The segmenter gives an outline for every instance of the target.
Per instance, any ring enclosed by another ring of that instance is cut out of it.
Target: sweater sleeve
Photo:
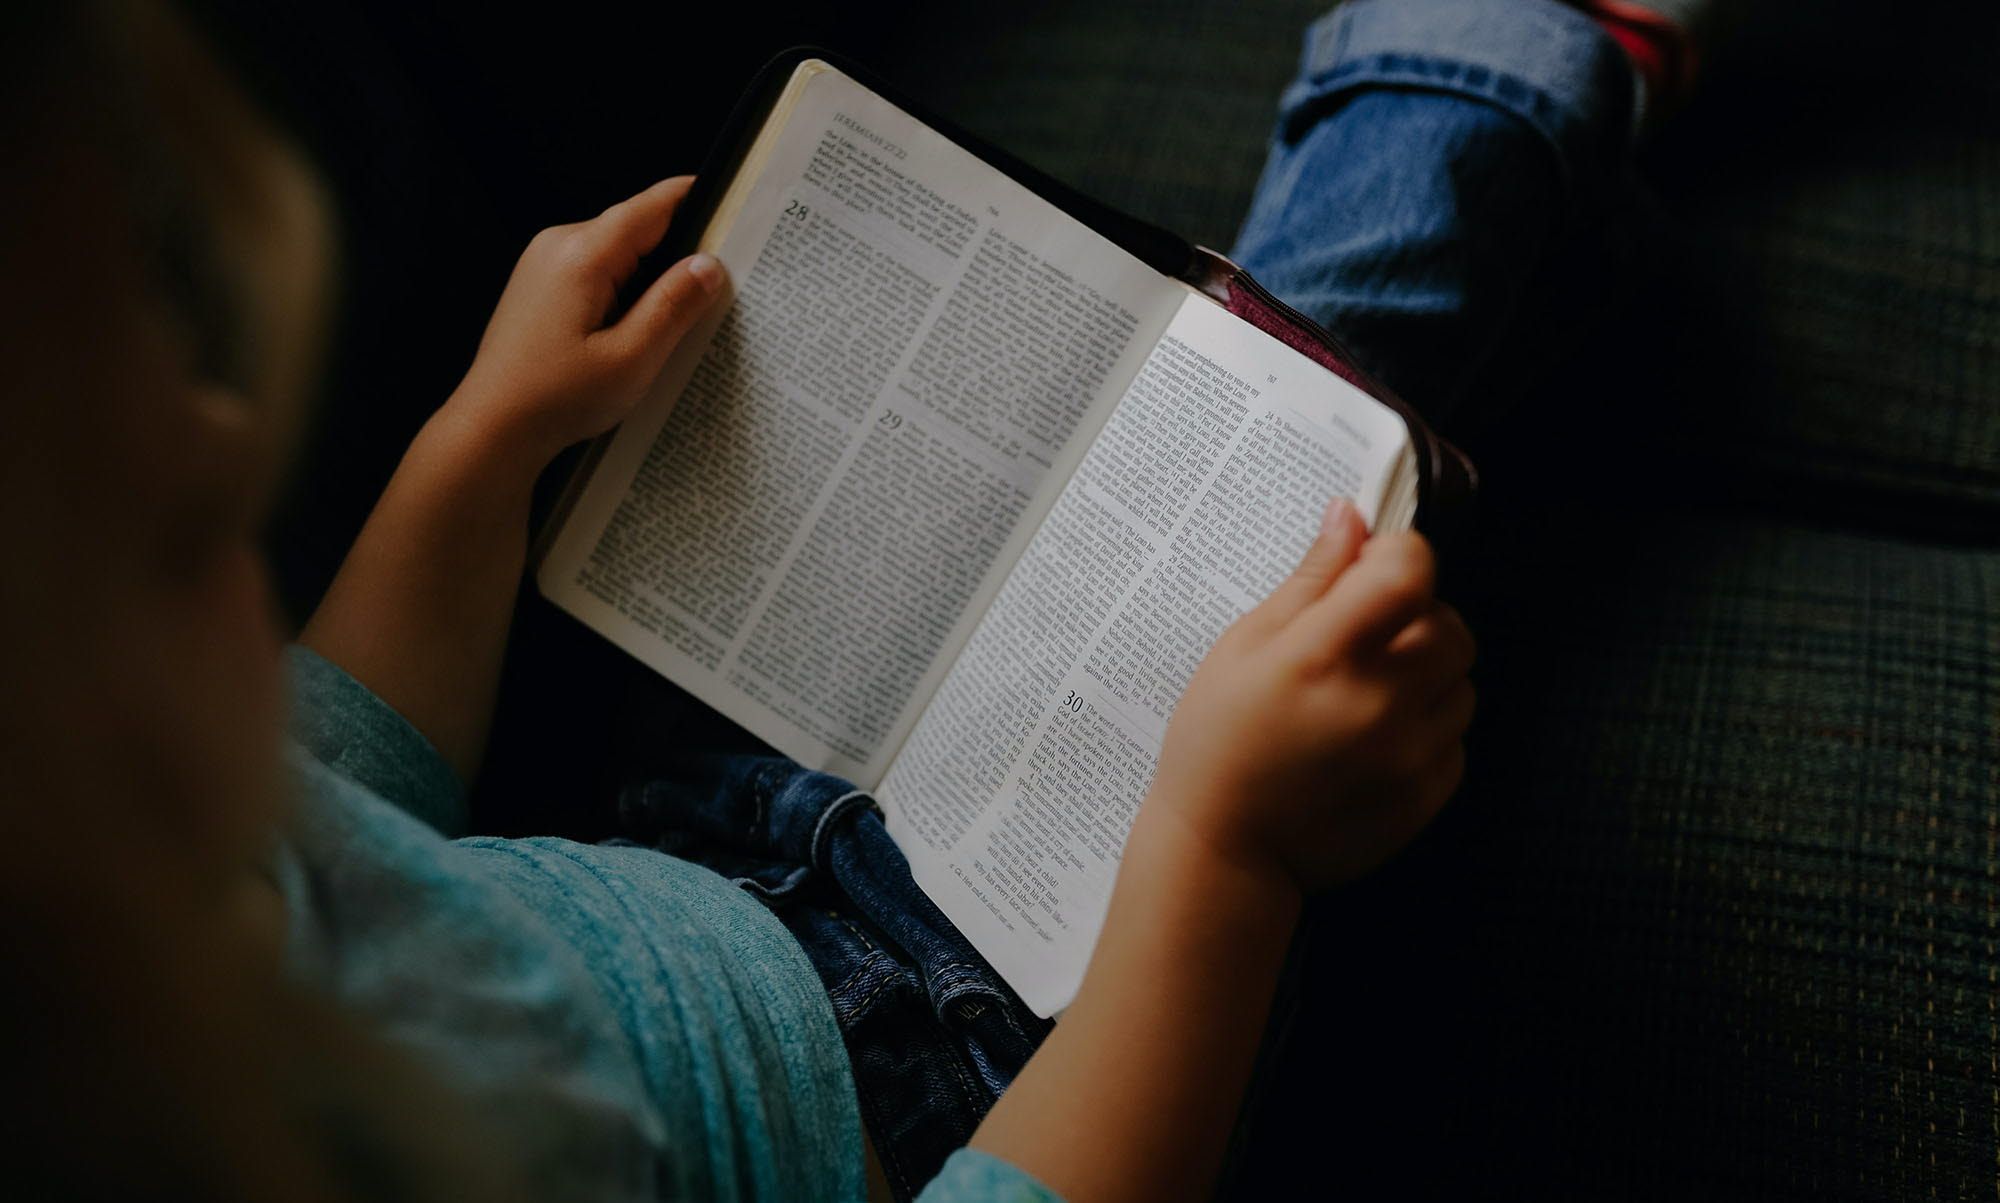
[[[919,1194],[916,1203],[1062,1203],[1061,1197],[1025,1172],[1007,1161],[967,1146],[954,1152],[937,1175]]]
[[[465,788],[434,746],[404,717],[343,669],[301,645],[292,645],[285,654],[291,692],[290,731],[293,739],[313,758],[451,838],[463,833],[466,823]]]

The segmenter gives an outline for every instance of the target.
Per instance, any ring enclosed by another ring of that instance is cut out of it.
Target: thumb
[[[1259,607],[1276,623],[1284,623],[1319,597],[1356,559],[1369,534],[1357,509],[1345,498],[1334,498],[1324,511],[1317,536],[1294,571]]]
[[[649,375],[657,373],[682,336],[694,325],[723,291],[727,282],[726,270],[718,259],[706,253],[697,253],[676,263],[659,277],[615,324],[593,336],[609,345],[618,357],[631,360],[635,369]]]

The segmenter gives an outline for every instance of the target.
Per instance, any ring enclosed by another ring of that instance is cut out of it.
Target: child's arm
[[[975,1134],[974,1146],[1017,1165],[1074,1203],[1208,1196],[1265,1026],[1276,981],[1305,893],[1370,870],[1413,837],[1455,790],[1463,765],[1461,736],[1470,719],[1472,639],[1454,610],[1434,600],[1432,554],[1415,534],[1368,538],[1352,508],[1337,502],[1301,567],[1276,593],[1227,631],[1196,674],[1171,721],[1156,778],[1126,847],[1105,925],[1077,1000]]]
[[[670,268],[615,324],[604,324],[617,289],[659,239],[691,180],[683,176],[663,182],[583,223],[542,231],[520,257],[463,383],[416,437],[300,640],[347,671],[410,720],[466,778],[481,758],[529,535],[529,503],[532,483],[559,450],[614,426],[638,402],[681,337],[722,289],[722,268],[705,255]]]

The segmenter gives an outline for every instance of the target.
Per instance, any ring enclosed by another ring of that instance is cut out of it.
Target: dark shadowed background
[[[1758,6],[1694,107],[1643,156],[1660,214],[1627,300],[1522,396],[1471,407],[1453,434],[1479,458],[1488,482],[1481,539],[1450,568],[1484,648],[1470,785],[1440,826],[1385,874],[1326,903],[1308,967],[1297,1037],[1257,1129],[1265,1195],[1283,1182],[1312,1195],[1993,1197],[2000,1169],[2000,150],[2000,14],[1985,4],[1776,1]],[[856,55],[1004,147],[1114,204],[1226,250],[1256,173],[1272,111],[1315,3],[1111,0],[962,8],[912,4],[676,6],[575,3],[533,9],[434,3],[264,4],[203,0],[193,10],[314,154],[339,197],[345,237],[343,314],[317,423],[270,544],[285,605],[304,616],[414,431],[460,376],[516,254],[538,227],[582,218],[664,176],[694,168],[713,128],[759,61],[786,45],[811,41]],[[524,599],[495,748],[474,801],[486,831],[601,834],[614,782],[649,746],[730,736],[679,716],[671,691],[532,597]]]

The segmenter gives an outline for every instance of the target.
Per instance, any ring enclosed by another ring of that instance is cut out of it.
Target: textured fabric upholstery
[[[1920,1193],[1992,1185],[1996,843],[2000,781],[2000,555],[1709,517],[1583,535],[1589,556],[1526,539],[1513,562],[1544,587],[1484,602],[1490,723],[1478,750],[1497,770],[1466,793],[1467,816],[1443,832],[1442,876],[1420,884],[1458,899],[1474,930],[1462,940],[1464,980],[1503,983],[1501,1016],[1475,996],[1461,1018],[1533,1069],[1505,1075],[1466,1126],[1528,1140],[1532,1121],[1565,1156],[1528,1174],[1574,1172],[1592,1190]]]
[[[1484,641],[1470,783],[1429,836],[1380,876],[1326,900],[1310,952],[1292,1046],[1259,1122],[1254,1196],[1278,1189],[1290,1164],[1334,1165],[1353,1198],[1466,1191],[1470,1197],[1924,1197],[1990,1190],[1994,1154],[1993,979],[2000,799],[2000,555],[1697,514],[1574,529],[1567,544],[1527,528],[1496,531],[1487,555],[1541,584],[1534,590],[1473,589],[1467,613]]]

